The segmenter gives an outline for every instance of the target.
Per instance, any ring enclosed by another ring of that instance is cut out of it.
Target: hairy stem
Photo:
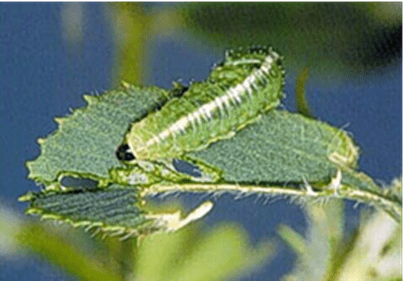
[[[274,186],[244,185],[231,184],[197,183],[166,185],[155,185],[148,188],[143,191],[143,196],[150,196],[165,193],[187,192],[202,193],[221,193],[225,192],[236,193],[241,197],[256,194],[262,195],[277,196],[281,195],[285,196],[296,197],[302,199],[320,199],[317,201],[322,201],[333,198],[345,199],[367,204],[381,209],[388,213],[396,222],[401,222],[402,212],[401,203],[379,192],[373,190],[359,189],[355,186],[346,184],[342,184],[334,179],[327,187],[319,191],[312,189],[310,185],[306,184],[305,188],[299,189],[293,188],[286,185],[284,187]],[[368,178],[358,173],[361,178],[368,180]]]

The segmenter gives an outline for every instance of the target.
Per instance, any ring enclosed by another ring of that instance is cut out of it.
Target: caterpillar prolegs
[[[132,163],[139,161],[149,161],[179,157],[185,153],[199,150],[216,141],[230,137],[236,132],[257,119],[263,113],[278,106],[283,95],[284,73],[281,64],[281,58],[277,53],[267,48],[256,48],[246,50],[226,52],[225,61],[214,67],[207,81],[194,83],[189,87],[181,97],[173,98],[158,111],[153,112],[140,121],[132,125],[123,142],[117,151],[117,157],[122,161]]]

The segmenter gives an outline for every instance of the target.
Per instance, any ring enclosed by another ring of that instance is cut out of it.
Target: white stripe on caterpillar
[[[151,113],[143,119],[133,124],[125,139],[124,143],[118,148],[117,153],[118,158],[123,161],[152,160],[159,158],[177,157],[185,152],[198,150],[217,140],[229,137],[236,131],[255,120],[258,115],[279,105],[282,96],[283,78],[283,71],[280,65],[280,56],[269,49],[257,49],[252,51],[227,53],[225,61],[214,68],[209,78],[206,82],[192,84],[182,97],[172,99],[157,112]]]

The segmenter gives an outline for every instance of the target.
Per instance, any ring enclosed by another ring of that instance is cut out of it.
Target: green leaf
[[[328,180],[334,175],[338,165],[329,158],[337,154],[345,166],[355,167],[357,159],[357,149],[352,140],[346,133],[325,123],[285,111],[274,110],[263,116],[259,122],[246,128],[230,139],[221,141],[213,144],[205,150],[192,154],[192,155],[214,166],[218,167],[224,171],[224,180],[228,182],[245,183],[245,182],[256,183],[263,182],[274,183],[303,182],[303,178],[311,182]]]
[[[30,200],[31,204],[26,213],[40,214],[44,219],[55,219],[67,222],[75,226],[85,226],[89,229],[94,228],[99,228],[105,231],[118,232],[122,232],[126,229],[140,229],[149,227],[152,221],[146,217],[147,213],[142,209],[137,189],[133,188],[124,188],[116,185],[103,189],[85,190],[61,192],[55,192],[50,190],[39,193],[32,193],[26,199]]]
[[[88,230],[95,229],[95,233],[101,230],[112,235],[124,235],[127,237],[160,232],[166,232],[175,231],[183,227],[189,223],[202,217],[212,209],[213,205],[210,201],[206,201],[184,218],[181,217],[181,213],[177,211],[173,213],[161,212],[153,212],[147,209],[139,194],[139,190],[133,187],[127,187],[116,185],[111,185],[106,188],[82,189],[63,191],[48,189],[38,193],[31,192],[19,198],[22,201],[30,201],[30,206],[26,212],[30,214],[38,214],[44,219],[53,219],[66,222],[74,226],[84,226]]]
[[[122,166],[116,158],[115,151],[132,122],[141,120],[148,113],[165,104],[171,97],[180,95],[183,89],[179,84],[170,92],[155,88],[143,88],[126,85],[119,89],[110,91],[100,96],[85,96],[88,105],[82,109],[75,110],[71,116],[56,119],[60,125],[58,131],[46,139],[40,141],[42,154],[35,160],[27,163],[30,172],[29,177],[41,183],[49,184],[61,175],[68,175],[103,180],[110,183],[150,185],[161,180],[176,182],[190,179],[186,174],[182,176],[173,169],[167,169],[161,164],[138,167],[142,165]],[[318,121],[308,119],[296,114],[271,110],[257,122],[249,125],[229,139],[216,142],[197,153],[190,153],[214,168],[224,171],[224,176],[220,180],[232,183],[252,182],[283,183],[309,181],[327,181],[335,174],[336,166],[335,160],[346,167],[355,167],[357,159],[357,150],[351,139],[342,131]],[[211,75],[227,75],[233,77],[237,70],[235,65],[226,73],[217,74],[219,68],[213,70]],[[201,91],[213,82],[197,83]],[[237,53],[234,59],[242,60]],[[239,72],[245,69],[241,63]],[[210,181],[216,181],[217,177],[213,176]],[[234,58],[227,56],[226,61]],[[277,90],[275,95],[280,96]],[[174,117],[177,112],[172,112]]]
[[[158,193],[178,191],[196,191],[200,192],[231,191],[265,194],[282,194],[312,198],[335,196],[356,200],[381,207],[399,221],[401,217],[401,200],[384,194],[369,177],[355,171],[358,155],[358,150],[351,138],[343,131],[322,122],[285,111],[271,110],[266,114],[257,111],[258,116],[236,132],[229,134],[225,140],[217,140],[199,151],[177,156],[181,160],[192,160],[202,170],[200,179],[178,171],[169,159],[156,159],[136,162],[132,165],[123,165],[117,160],[116,150],[132,123],[143,119],[149,112],[157,110],[175,96],[179,102],[186,88],[176,83],[171,91],[154,88],[142,88],[125,84],[120,88],[98,96],[84,96],[88,106],[74,111],[71,116],[55,119],[60,125],[58,131],[40,142],[41,154],[36,160],[26,163],[30,171],[29,177],[47,186],[43,193],[32,193],[20,198],[31,202],[30,212],[39,213],[44,217],[67,221],[75,225],[85,225],[102,229],[135,234],[160,231],[173,231],[202,216],[210,210],[212,203],[203,204],[183,220],[178,213],[172,214],[147,212],[140,203],[144,196]],[[82,187],[63,187],[63,176],[81,179],[92,179],[99,183],[96,189]],[[237,71],[238,61],[244,59],[237,54],[233,71]],[[202,92],[204,82],[198,84]],[[311,185],[320,192],[314,193]],[[222,73],[232,76],[232,72]],[[305,189],[295,189],[296,185]],[[280,98],[278,90],[275,95]],[[278,80],[279,87],[283,82]]]
[[[154,87],[147,88],[126,85],[115,90],[110,91],[98,96],[84,96],[88,106],[73,111],[71,116],[54,119],[59,125],[58,130],[47,138],[37,140],[41,146],[41,154],[37,159],[27,162],[27,166],[30,172],[28,177],[40,183],[49,183],[55,180],[61,173],[76,174],[97,179],[110,177],[108,173],[111,168],[122,166],[115,156],[115,150],[121,142],[130,123],[143,117],[150,111],[162,106],[174,92],[169,93],[162,89]]]
[[[104,281],[121,280],[119,273],[106,265],[107,258],[98,256],[97,258],[91,253],[89,244],[95,245],[89,242],[85,243],[83,237],[80,233],[69,231],[65,228],[57,227],[53,224],[47,224],[38,220],[33,222],[26,220],[21,223],[21,227],[12,236],[20,250],[29,251],[46,259],[53,264],[83,280],[100,280]]]
[[[187,228],[175,233],[147,237],[142,243],[139,249],[135,271],[137,279],[142,280],[191,280],[195,281],[200,280],[225,280],[245,273],[261,265],[271,257],[274,252],[272,243],[261,243],[254,249],[249,245],[246,233],[236,225],[222,225],[217,227],[202,237],[198,237],[191,229]]]

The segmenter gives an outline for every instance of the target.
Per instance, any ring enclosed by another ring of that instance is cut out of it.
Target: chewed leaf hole
[[[97,188],[98,184],[98,182],[87,178],[78,178],[70,176],[64,176],[60,181],[61,185],[65,187],[77,189],[75,190],[84,190],[93,189]]]
[[[202,173],[200,169],[196,166],[188,162],[180,160],[174,158],[172,162],[173,165],[176,170],[177,171],[181,173],[187,174],[193,177],[198,177],[198,178],[202,176]]]

